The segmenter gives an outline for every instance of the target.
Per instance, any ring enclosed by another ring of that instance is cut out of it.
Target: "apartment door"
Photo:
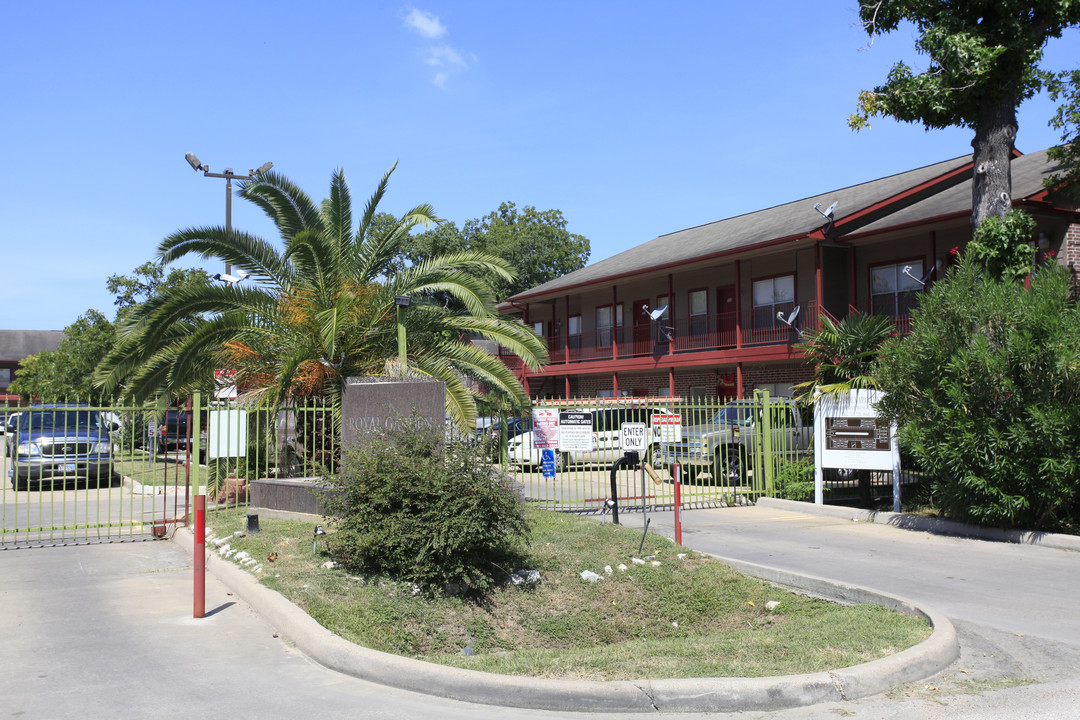
[[[717,340],[719,347],[734,347],[736,343],[736,334],[737,320],[736,309],[737,305],[736,298],[736,289],[734,285],[730,285],[717,288],[717,331],[718,335]]]

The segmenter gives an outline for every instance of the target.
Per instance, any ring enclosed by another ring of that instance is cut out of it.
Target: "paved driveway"
[[[546,718],[613,717],[537,712],[469,705],[377,686],[321,668],[275,637],[275,630],[212,577],[207,578],[207,619],[191,620],[191,560],[170,542],[138,542],[90,546],[0,551],[0,706],[7,717],[61,719],[166,717],[174,715],[244,718],[466,718]],[[1080,554],[954,539],[756,508],[685,512],[684,543],[701,550],[872,586],[939,606],[956,621],[964,648],[960,663],[942,676],[885,696],[772,713],[743,713],[740,719],[819,720],[838,717],[945,720],[1067,718],[1078,717],[1080,649],[1072,605],[1080,578]],[[654,529],[671,532],[669,513],[652,515]],[[1040,684],[1006,688],[1018,678],[1036,679]],[[641,515],[623,514],[624,524],[641,526]]]

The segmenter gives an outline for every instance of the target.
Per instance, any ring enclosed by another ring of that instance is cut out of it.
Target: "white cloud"
[[[439,45],[431,48],[429,56],[427,60],[427,64],[435,67],[442,67],[449,66],[464,69],[469,65],[459,52],[447,45]]]
[[[439,43],[430,47],[424,61],[430,67],[435,70],[431,80],[438,88],[445,89],[450,78],[476,64],[478,60],[474,54],[460,51],[445,43]],[[404,21],[405,26],[424,38],[431,40],[437,40],[447,34],[447,27],[440,22],[438,17],[428,12],[413,8],[409,12]]]
[[[405,24],[413,30],[425,38],[436,39],[443,36],[446,33],[447,27],[441,24],[437,16],[417,9],[413,8],[405,18]]]

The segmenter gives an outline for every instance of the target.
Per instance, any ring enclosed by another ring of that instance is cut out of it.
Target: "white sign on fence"
[[[246,410],[214,408],[208,411],[208,425],[206,429],[207,456],[211,458],[223,457],[229,458],[246,456],[248,420]]]
[[[633,451],[644,452],[648,446],[648,438],[647,425],[644,423],[623,423],[620,427],[620,446],[623,451]]]
[[[559,415],[559,450],[563,452],[594,452],[593,419],[592,412],[586,411],[561,411]]]

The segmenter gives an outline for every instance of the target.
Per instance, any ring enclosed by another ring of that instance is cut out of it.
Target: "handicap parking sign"
[[[553,479],[555,476],[555,451],[550,449],[545,449],[541,451],[541,457],[542,477],[546,479]]]

